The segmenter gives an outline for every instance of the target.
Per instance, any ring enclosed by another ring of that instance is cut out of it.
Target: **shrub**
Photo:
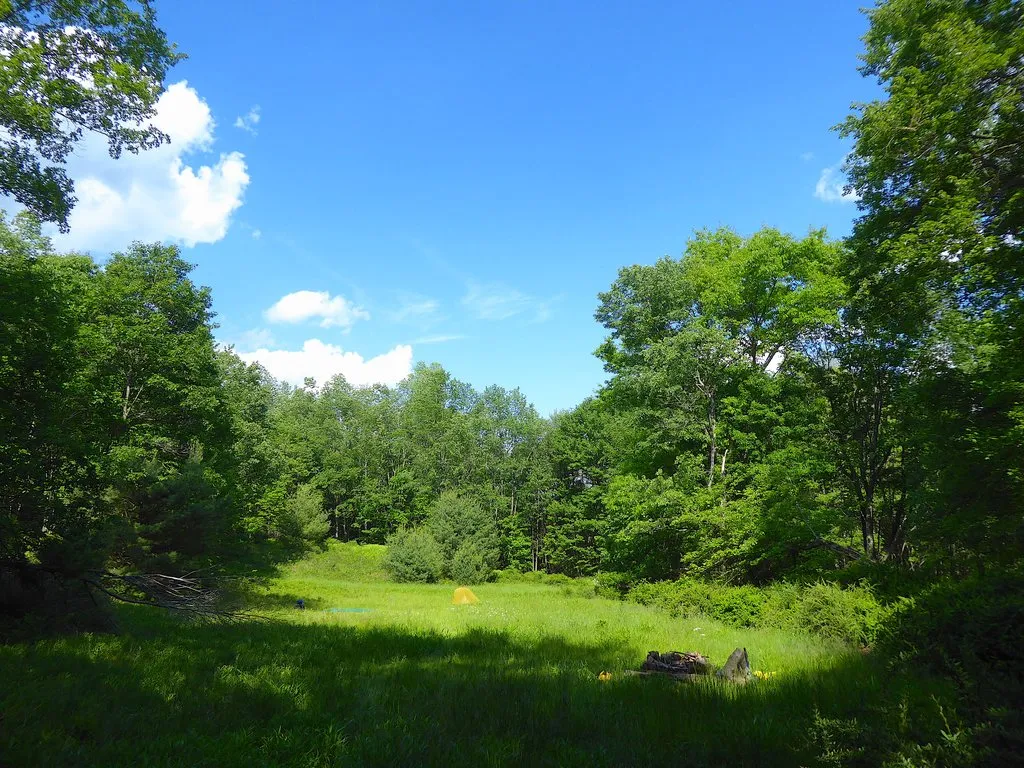
[[[683,578],[673,582],[642,583],[633,587],[626,598],[631,601],[660,607],[676,615],[689,617],[706,616],[736,627],[755,627],[770,626],[800,629],[822,637],[852,644],[868,644],[873,641],[885,611],[867,587],[843,588],[825,583],[804,586],[781,584],[763,589],[750,586],[729,586]]]
[[[974,578],[959,582],[944,581],[911,599],[902,600],[883,622],[878,633],[877,651],[894,665],[935,672],[953,678],[960,688],[964,710],[970,725],[970,746],[985,750],[985,765],[1017,765],[1024,743],[1024,574],[1010,573]]]
[[[616,572],[605,572],[597,575],[595,579],[596,591],[597,595],[604,597],[615,599],[623,597],[629,591],[630,583],[630,579],[627,574]]]
[[[1019,695],[1024,683],[1024,574],[1002,574],[985,578],[975,578],[960,582],[941,582],[915,598],[902,601],[882,624],[878,640],[879,650],[892,659],[925,666],[939,673],[980,679],[1012,681]]]
[[[422,529],[402,529],[388,539],[388,550],[383,563],[385,569],[395,582],[412,582],[431,583],[437,581],[442,576],[442,556],[437,543],[429,532]]]
[[[308,543],[322,543],[331,528],[328,518],[323,508],[323,499],[320,493],[310,485],[303,484],[298,486],[294,495],[286,501],[280,520],[281,531],[287,538]]]
[[[852,644],[870,645],[875,639],[881,619],[885,611],[867,587],[852,587],[844,589],[832,584],[818,583],[802,589],[798,600],[792,609],[792,615],[798,627],[822,637]]]
[[[470,540],[458,548],[450,564],[450,574],[452,579],[461,584],[476,584],[487,580],[491,570],[482,551]]]
[[[764,591],[752,586],[729,587],[716,585],[708,592],[708,615],[732,626],[747,627],[760,626],[762,622],[762,612],[767,599]]]

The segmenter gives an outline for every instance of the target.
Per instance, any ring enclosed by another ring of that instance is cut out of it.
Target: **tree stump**
[[[716,674],[720,679],[743,685],[753,679],[746,648],[736,648],[729,658],[726,663]]]

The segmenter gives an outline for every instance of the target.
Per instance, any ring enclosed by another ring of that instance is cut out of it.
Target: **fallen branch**
[[[222,607],[221,592],[218,587],[226,577],[198,576],[199,570],[180,576],[156,573],[121,574],[96,569],[78,573],[69,573],[60,569],[32,564],[4,562],[0,564],[0,570],[46,573],[59,582],[84,584],[91,594],[93,590],[119,602],[161,608],[198,618],[222,620],[258,619],[263,617],[242,611],[229,610]]]

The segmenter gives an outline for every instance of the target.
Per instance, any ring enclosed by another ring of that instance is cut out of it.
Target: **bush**
[[[402,529],[388,539],[388,550],[383,563],[385,569],[395,582],[411,582],[430,583],[435,582],[442,576],[442,556],[437,543],[429,533],[422,529]]]
[[[450,574],[452,579],[461,584],[477,584],[487,580],[491,570],[482,551],[472,542],[466,542],[456,551],[450,565]]]
[[[875,640],[885,610],[867,587],[852,587],[844,589],[829,583],[818,583],[800,589],[798,600],[790,609],[789,618],[797,627],[822,637],[852,644],[869,645]]]
[[[762,589],[749,586],[728,586],[684,578],[673,582],[641,583],[632,588],[626,597],[631,601],[660,607],[676,615],[690,617],[705,616],[736,627],[774,627],[800,629],[824,638],[852,644],[870,644],[874,639],[882,619],[886,612],[866,587],[841,588],[833,584],[821,583],[808,586],[781,584]]]
[[[616,572],[599,573],[595,578],[596,592],[598,596],[616,599],[621,598],[629,591],[630,583],[630,579],[627,574]]]
[[[973,679],[1015,680],[1015,686],[1020,692],[1024,677],[1024,574],[1002,574],[992,577],[940,583],[913,599],[906,599],[896,606],[879,631],[879,650],[892,659],[924,666],[938,673]]]
[[[941,582],[912,599],[904,599],[883,622],[878,634],[877,651],[894,666],[933,672],[953,678],[960,688],[964,710],[970,724],[970,741],[985,753],[986,765],[1017,765],[1024,746],[1024,574],[1008,573],[956,582]]]

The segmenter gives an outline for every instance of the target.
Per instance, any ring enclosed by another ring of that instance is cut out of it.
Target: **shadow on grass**
[[[901,700],[928,705],[928,694],[905,681],[886,680],[866,661],[855,657],[827,672],[738,688],[616,675],[609,683],[597,680],[598,672],[613,667],[621,650],[608,643],[574,644],[553,636],[530,643],[501,632],[473,631],[456,636],[400,629],[266,623],[190,626],[161,621],[160,632],[147,617],[148,633],[76,638],[0,648],[0,753],[3,765],[160,766],[492,765],[611,766],[670,765],[878,765],[881,756],[868,741],[868,728],[886,716],[886,702]],[[842,752],[849,760],[815,763],[819,757]],[[912,716],[902,726],[882,721],[882,728],[915,728]]]

